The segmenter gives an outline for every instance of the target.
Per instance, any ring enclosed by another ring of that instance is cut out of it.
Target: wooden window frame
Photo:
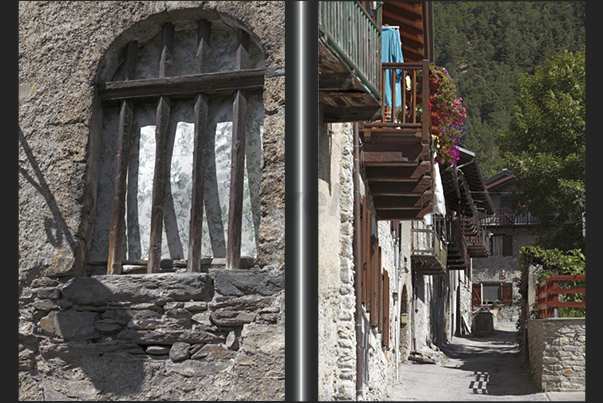
[[[147,273],[155,273],[160,271],[164,189],[167,178],[167,136],[172,99],[194,99],[193,191],[191,205],[189,248],[187,263],[187,272],[201,272],[201,228],[203,209],[203,198],[206,163],[206,142],[208,135],[208,95],[233,93],[233,121],[231,155],[231,179],[226,258],[226,269],[238,269],[241,261],[241,238],[246,125],[245,119],[248,96],[252,93],[262,93],[264,86],[265,69],[248,69],[250,36],[241,29],[237,29],[237,54],[235,71],[208,73],[211,21],[199,20],[198,27],[196,60],[198,75],[170,76],[174,37],[174,25],[168,22],[162,26],[161,39],[161,54],[158,78],[135,80],[138,41],[131,41],[126,45],[125,80],[105,82],[98,85],[99,97],[104,106],[118,104],[120,108],[115,176],[107,267],[107,274],[121,274],[124,261],[123,241],[125,234],[126,181],[129,157],[129,145],[133,123],[133,110],[136,103],[156,101],[156,147],[151,216],[151,230]]]

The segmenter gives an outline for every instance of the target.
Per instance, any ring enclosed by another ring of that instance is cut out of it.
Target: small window
[[[490,239],[490,256],[513,256],[513,235],[493,235]]]

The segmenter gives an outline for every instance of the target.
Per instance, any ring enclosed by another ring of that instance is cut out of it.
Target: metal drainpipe
[[[363,400],[363,385],[364,363],[363,347],[362,338],[363,334],[362,329],[362,311],[361,288],[361,266],[357,264],[355,272],[355,282],[356,304],[355,320],[356,332],[356,354],[357,358],[356,367],[356,400]],[[360,213],[360,152],[358,122],[354,123],[354,180],[354,223],[355,227],[354,258],[358,263],[359,261],[361,247],[360,230],[361,232]]]

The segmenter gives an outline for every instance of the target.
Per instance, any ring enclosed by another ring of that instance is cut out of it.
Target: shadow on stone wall
[[[136,394],[147,377],[153,365],[145,365],[145,361],[152,359],[167,361],[170,357],[170,351],[173,343],[214,343],[224,341],[226,337],[219,332],[211,333],[201,325],[192,327],[192,311],[207,309],[207,302],[211,297],[211,278],[206,274],[179,274],[169,273],[153,275],[99,276],[84,278],[73,278],[62,287],[62,309],[52,311],[39,320],[41,329],[50,339],[43,340],[40,345],[40,352],[45,359],[57,358],[73,369],[70,381],[57,382],[57,378],[47,378],[42,385],[47,396],[58,397],[62,394],[68,397],[89,397],[98,393],[122,396]]]
[[[207,273],[165,273],[112,276],[104,275],[68,279],[62,286],[58,280],[43,278],[34,281],[31,302],[39,321],[40,333],[34,332],[38,341],[30,350],[42,356],[24,356],[22,371],[28,371],[40,381],[39,385],[46,400],[82,399],[87,400],[198,400],[223,398],[227,400],[267,400],[284,398],[284,278],[250,270],[218,270]],[[29,343],[28,334],[20,329],[20,337]]]

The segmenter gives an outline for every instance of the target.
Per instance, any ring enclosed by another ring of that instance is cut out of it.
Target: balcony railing
[[[392,78],[389,82],[391,86],[392,100],[401,99],[401,106],[396,106],[397,102],[392,102],[392,105],[385,105],[385,97],[382,97],[382,118],[378,121],[364,123],[363,131],[375,139],[382,138],[387,142],[387,138],[393,136],[399,140],[400,136],[406,137],[410,136],[405,142],[412,141],[415,137],[419,143],[429,144],[429,136],[431,123],[429,107],[424,107],[422,100],[430,98],[429,79],[429,61],[426,59],[418,63],[382,63],[382,87],[385,93],[385,76],[389,74]],[[402,81],[396,84],[395,76],[401,69],[403,73]]]
[[[559,317],[559,308],[585,308],[585,275],[559,275],[553,276],[542,282],[537,287],[538,309],[540,318],[555,318]],[[563,296],[573,294],[582,294],[583,297],[573,299],[579,299],[579,301],[571,301],[563,300]],[[567,282],[573,282],[568,286]]]
[[[458,221],[450,221],[449,229],[448,260],[448,270],[463,270],[467,269],[469,260],[468,259],[467,243],[463,234],[461,226]]]
[[[444,274],[447,263],[447,245],[445,235],[444,221],[436,217],[433,225],[429,225],[422,221],[412,221],[411,234],[411,252],[413,260],[419,263],[416,268],[426,274]]]
[[[492,215],[486,215],[482,212],[480,212],[480,224],[484,226],[518,225],[526,225],[535,224],[538,222],[535,216],[534,216],[528,211],[521,214],[517,214],[513,211],[509,209],[499,209]],[[555,216],[552,214],[547,217],[546,224],[554,222]]]
[[[377,99],[381,99],[381,44],[380,7],[372,11],[376,18],[372,18],[370,14],[360,2],[320,1],[319,6],[319,32],[326,40],[329,46],[337,52],[350,68]]]

